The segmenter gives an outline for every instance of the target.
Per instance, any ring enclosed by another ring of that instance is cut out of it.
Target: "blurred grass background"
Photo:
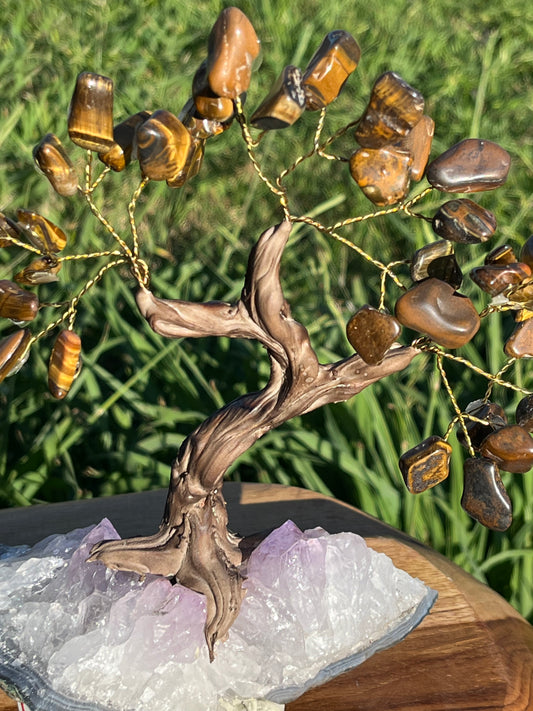
[[[165,341],[153,333],[136,312],[132,281],[125,273],[110,273],[82,303],[75,328],[83,337],[83,369],[66,401],[57,402],[47,393],[47,364],[55,333],[39,341],[21,372],[0,385],[0,505],[8,506],[100,496],[167,486],[170,463],[183,438],[213,410],[238,395],[261,386],[269,375],[265,356],[256,343],[218,339]],[[504,188],[474,198],[497,215],[499,228],[489,247],[508,242],[518,248],[533,230],[533,12],[529,1],[398,0],[394,3],[243,1],[238,6],[249,15],[263,44],[262,63],[253,78],[245,109],[252,112],[286,63],[304,67],[327,31],[346,28],[362,46],[361,63],[328,113],[324,137],[361,114],[376,76],[392,68],[425,95],[427,111],[436,121],[433,157],[463,138],[478,136],[501,143],[513,156],[512,174]],[[192,77],[205,55],[208,32],[225,2],[178,3],[174,0],[88,1],[81,3],[4,0],[0,44],[0,210],[12,216],[18,207],[39,211],[67,231],[72,252],[107,249],[106,236],[79,199],[60,199],[33,167],[31,149],[50,130],[69,145],[65,117],[77,74],[86,69],[114,78],[116,121],[140,110],[165,108],[177,114],[189,96]],[[426,542],[499,591],[528,618],[533,620],[533,474],[504,476],[514,507],[514,522],[507,533],[492,533],[473,522],[460,508],[463,454],[454,437],[452,473],[447,483],[414,498],[405,491],[397,465],[398,455],[430,434],[443,434],[453,413],[432,360],[421,355],[407,372],[378,384],[349,401],[295,419],[264,437],[229,473],[234,480],[290,483],[337,496]],[[260,232],[281,219],[280,210],[248,162],[237,124],[224,134],[209,141],[201,174],[179,191],[151,183],[140,200],[138,215],[144,254],[149,256],[155,294],[171,298],[234,300],[240,293],[248,251]],[[281,277],[295,316],[307,326],[322,362],[350,354],[344,331],[346,320],[362,303],[378,304],[379,274],[355,254],[306,226],[298,225],[284,256]],[[345,164],[312,160],[289,179],[292,212],[317,215],[327,223],[373,210],[352,180]],[[434,237],[424,222],[393,215],[343,232],[384,262],[404,258]],[[267,136],[257,152],[268,176],[274,176],[310,147],[318,114],[307,114],[293,128]],[[488,318],[474,342],[461,351],[477,365],[494,372],[505,362],[501,344],[513,327],[511,315]],[[96,202],[119,231],[127,228],[126,205],[140,178],[134,165],[125,174],[109,175]],[[63,267],[60,284],[39,287],[40,300],[64,300],[98,269],[86,262]],[[463,367],[446,366],[461,407],[484,394],[486,382]],[[13,248],[0,252],[0,278],[9,278],[28,258]],[[467,246],[457,249],[464,272],[482,262],[486,249]],[[515,382],[533,390],[530,364],[525,360],[514,369]],[[496,387],[494,395],[512,417],[519,396]],[[438,195],[423,203],[423,211],[430,215],[447,197]],[[462,289],[482,308],[487,299],[467,283]],[[348,156],[355,146],[349,134],[337,148]],[[83,164],[83,151],[69,146],[70,153]],[[392,287],[387,304],[392,309],[397,294]],[[53,319],[47,311],[36,328]]]

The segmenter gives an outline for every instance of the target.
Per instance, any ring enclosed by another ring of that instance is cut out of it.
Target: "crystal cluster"
[[[389,558],[368,548],[361,537],[348,533],[330,535],[318,528],[303,533],[289,521],[261,542],[248,561],[245,600],[227,641],[219,646],[215,661],[210,664],[203,636],[205,605],[203,596],[161,578],[149,576],[143,581],[133,574],[110,571],[101,565],[85,563],[92,545],[101,538],[119,538],[106,519],[96,527],[51,537],[28,550],[6,549],[0,563],[0,666],[4,678],[16,687],[34,711],[91,708],[166,710],[210,711],[235,698],[266,698],[283,704],[300,695],[304,690],[362,662],[365,658],[403,638],[425,616],[437,595],[416,579],[395,568]]]

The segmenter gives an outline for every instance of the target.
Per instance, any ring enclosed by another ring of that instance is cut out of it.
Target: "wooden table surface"
[[[525,711],[533,709],[533,627],[499,596],[443,557],[400,532],[345,504],[302,489],[273,485],[228,483],[224,487],[231,529],[245,535],[275,527],[290,519],[303,529],[319,525],[331,532],[352,531],[364,536],[371,547],[390,556],[394,563],[438,591],[439,597],[430,615],[402,642],[375,655],[358,667],[307,693],[285,707],[288,711]],[[34,543],[46,536],[99,522],[104,517],[108,517],[122,536],[149,534],[156,530],[163,510],[166,490],[108,498],[0,511],[0,544]],[[15,711],[17,704],[0,691],[0,711]]]

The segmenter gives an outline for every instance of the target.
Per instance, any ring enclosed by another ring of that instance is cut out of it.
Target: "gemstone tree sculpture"
[[[1,246],[16,246],[33,253],[33,261],[10,280],[0,281],[0,315],[26,324],[39,317],[38,295],[21,287],[57,281],[62,263],[70,258],[106,261],[61,311],[57,319],[33,336],[28,327],[19,328],[0,343],[0,378],[20,369],[35,341],[60,328],[50,359],[49,384],[54,397],[65,398],[80,366],[81,340],[74,328],[79,302],[111,269],[127,264],[139,286],[136,298],[139,310],[155,332],[169,338],[213,336],[253,339],[265,346],[270,363],[270,378],[263,390],[243,395],[210,416],[182,444],[173,465],[166,506],[159,530],[153,536],[102,542],[93,548],[90,559],[115,569],[163,575],[204,594],[207,600],[206,641],[213,659],[215,640],[224,638],[237,615],[243,596],[241,567],[245,545],[228,530],[222,487],[226,469],[261,436],[289,419],[329,403],[347,400],[375,381],[405,368],[421,352],[433,353],[456,414],[444,436],[432,436],[401,456],[400,467],[408,489],[416,494],[443,481],[448,475],[451,448],[447,440],[454,426],[459,425],[459,439],[469,451],[462,505],[472,517],[495,530],[504,530],[511,524],[512,508],[498,471],[525,472],[533,465],[533,399],[525,390],[513,424],[508,425],[501,407],[489,399],[494,384],[521,390],[502,376],[518,358],[533,357],[533,236],[523,246],[519,260],[508,246],[494,249],[470,276],[493,300],[479,315],[470,299],[457,292],[463,279],[454,246],[487,242],[497,229],[494,215],[471,200],[459,197],[446,201],[432,218],[412,210],[431,192],[470,193],[497,188],[505,182],[510,164],[508,152],[488,140],[465,139],[432,161],[427,168],[434,126],[424,111],[424,97],[392,70],[376,79],[365,113],[326,140],[321,139],[327,106],[336,98],[360,59],[359,45],[347,31],[330,31],[303,71],[294,66],[285,67],[269,93],[247,121],[243,106],[260,43],[248,18],[237,8],[226,8],[217,19],[209,37],[207,57],[193,77],[192,96],[178,116],[166,110],[137,113],[114,126],[112,80],[86,71],[77,80],[68,117],[69,138],[87,151],[85,182],[80,184],[69,155],[55,134],[47,134],[34,150],[35,161],[60,196],[81,195],[115,246],[104,252],[58,256],[68,242],[63,231],[44,217],[26,209],[0,219]],[[177,189],[200,171],[207,141],[224,132],[236,118],[251,162],[264,185],[279,199],[281,222],[263,233],[251,251],[241,296],[235,303],[198,303],[158,298],[150,291],[150,269],[142,254],[135,221],[135,206],[150,181],[163,181]],[[347,337],[357,353],[336,363],[320,364],[305,327],[293,319],[280,282],[280,263],[294,223],[304,222],[359,253],[382,273],[380,304],[362,306],[347,323]],[[347,164],[355,182],[380,211],[325,225],[306,215],[293,214],[285,178],[313,158],[336,159]],[[501,310],[513,310],[518,325],[504,347],[508,360],[497,374],[484,373],[490,384],[481,398],[461,410],[444,371],[445,358],[473,365],[448,351],[466,345],[478,331],[481,319]],[[411,259],[386,265],[340,234],[339,230],[392,212],[430,221],[438,240],[417,251]],[[266,132],[292,126],[304,111],[318,111],[318,122],[311,149],[275,178],[268,178],[255,151]],[[120,172],[138,159],[142,179],[128,206],[130,236],[120,236],[97,207],[92,197],[110,170]],[[353,128],[358,146],[348,158],[328,153],[334,142]],[[383,308],[388,279],[402,291],[393,316]],[[421,334],[410,345],[396,344],[403,326]],[[425,178],[430,186],[408,199],[410,183]],[[412,284],[404,284],[397,273],[408,265]],[[105,166],[95,179],[94,152]],[[251,126],[261,132],[253,139]]]

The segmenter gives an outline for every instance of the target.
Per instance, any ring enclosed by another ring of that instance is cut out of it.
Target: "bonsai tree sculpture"
[[[346,401],[374,382],[406,368],[420,352],[433,352],[457,415],[444,437],[432,436],[402,456],[400,466],[408,489],[416,494],[443,481],[448,474],[451,447],[446,440],[456,423],[470,457],[465,466],[464,508],[479,522],[501,531],[511,524],[512,508],[497,469],[526,472],[533,464],[533,401],[527,391],[517,414],[517,425],[507,425],[502,410],[488,399],[494,383],[520,390],[502,377],[514,360],[533,356],[533,241],[528,239],[518,260],[509,247],[495,249],[471,278],[494,298],[480,316],[469,299],[458,292],[462,278],[453,243],[484,243],[497,226],[491,213],[465,197],[450,200],[431,218],[412,210],[430,192],[470,193],[497,188],[505,182],[511,161],[506,151],[487,140],[465,139],[427,165],[434,125],[425,113],[422,95],[394,72],[387,72],[377,79],[364,115],[323,142],[321,136],[327,106],[335,99],[359,61],[359,47],[349,32],[329,32],[303,72],[289,65],[248,121],[242,109],[259,43],[250,21],[236,7],[223,10],[210,34],[207,57],[194,77],[191,99],[177,117],[166,110],[138,113],[113,128],[113,85],[109,78],[87,72],[78,77],[69,114],[69,138],[89,152],[83,187],[60,140],[49,133],[34,150],[35,161],[61,196],[81,195],[116,245],[116,249],[75,258],[104,258],[109,260],[69,303],[58,319],[34,337],[27,328],[17,330],[0,344],[0,377],[19,369],[35,340],[65,323],[52,352],[49,374],[52,395],[65,397],[78,371],[81,342],[73,327],[79,301],[110,269],[127,263],[139,285],[136,300],[140,312],[155,332],[169,338],[214,336],[257,340],[267,351],[271,376],[263,389],[243,395],[211,415],[184,440],[172,467],[169,491],[161,525],[155,535],[98,543],[88,560],[104,562],[109,568],[166,576],[205,595],[207,602],[206,638],[212,660],[216,639],[224,639],[239,611],[243,595],[241,565],[248,545],[229,531],[222,488],[227,468],[263,435],[290,419],[330,403]],[[235,303],[168,300],[156,297],[150,289],[150,269],[141,256],[135,220],[135,206],[150,180],[163,180],[177,189],[199,172],[207,140],[224,132],[236,117],[252,164],[266,187],[279,199],[283,220],[263,233],[251,251],[241,297]],[[293,318],[281,284],[282,257],[294,223],[304,222],[353,249],[382,272],[380,306],[363,305],[349,320],[346,333],[357,354],[334,363],[320,364],[305,327]],[[308,159],[316,156],[348,163],[354,180],[380,211],[327,226],[308,216],[292,214],[284,179]],[[481,317],[509,308],[519,315],[517,329],[505,346],[508,362],[496,375],[485,373],[490,385],[483,398],[461,411],[443,369],[444,357],[474,366],[446,351],[465,345],[478,331]],[[339,229],[381,215],[396,213],[430,221],[439,240],[418,251],[411,260],[385,265],[339,234]],[[13,281],[32,286],[57,280],[66,239],[62,230],[34,212],[19,210],[16,221],[3,215],[0,222],[2,245],[15,245],[38,255]],[[312,149],[273,180],[267,178],[254,152],[265,132],[290,127],[305,110],[320,112]],[[137,157],[143,177],[128,206],[132,243],[120,236],[95,205],[92,195],[109,171],[122,171]],[[39,298],[8,280],[0,283],[0,314],[26,323],[39,312]],[[358,147],[348,159],[327,153],[334,141],[353,128]],[[383,305],[387,278],[403,291],[392,317]],[[408,200],[410,181],[419,181],[425,175],[431,186]],[[419,333],[410,346],[397,344],[402,325]],[[404,286],[394,269],[409,264],[413,286]],[[95,180],[92,155],[95,151],[106,166]],[[250,126],[262,132],[254,140]]]

